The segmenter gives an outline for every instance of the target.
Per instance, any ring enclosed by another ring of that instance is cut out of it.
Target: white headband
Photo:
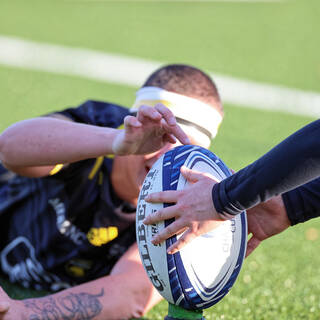
[[[153,106],[158,103],[161,103],[168,107],[173,113],[182,129],[195,140],[201,142],[202,145],[209,147],[212,139],[216,136],[219,126],[222,120],[221,114],[211,106],[196,99],[179,94],[167,91],[157,87],[144,87],[136,92],[136,100],[131,110],[132,112],[136,112],[142,104]]]

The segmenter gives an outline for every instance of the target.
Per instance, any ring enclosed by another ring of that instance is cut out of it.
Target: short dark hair
[[[223,115],[223,108],[217,87],[211,77],[199,69],[190,65],[178,64],[171,64],[162,67],[151,74],[143,85],[142,87],[152,86],[161,88],[165,90],[173,92],[194,98],[206,103],[212,106]]]

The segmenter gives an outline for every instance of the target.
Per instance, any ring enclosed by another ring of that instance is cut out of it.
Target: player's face
[[[115,157],[111,177],[113,186],[118,196],[123,199],[136,205],[138,196],[143,182],[148,172],[152,166],[163,154],[177,145],[173,145],[168,143],[168,144],[158,151],[151,154],[143,155],[139,155],[119,156]]]
[[[113,186],[115,191],[120,198],[133,204],[136,205],[140,189],[147,174],[152,166],[164,153],[177,146],[181,143],[172,144],[168,144],[158,151],[151,154],[143,155],[139,155],[119,156],[115,157],[111,177]],[[189,137],[192,144],[200,145],[190,137]]]

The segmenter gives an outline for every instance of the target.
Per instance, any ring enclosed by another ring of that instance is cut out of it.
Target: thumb
[[[179,239],[167,249],[167,253],[172,254],[176,253],[195,238],[196,238],[196,234],[195,234],[188,229],[189,230],[185,231]]]
[[[259,245],[261,241],[256,238],[257,237],[252,236],[250,240],[249,240],[247,244],[246,257],[248,257]]]
[[[125,130],[129,133],[136,128],[143,126],[141,124],[141,123],[136,117],[128,115],[124,119],[124,126]]]
[[[8,301],[0,301],[0,313],[4,313],[8,311],[10,307],[10,305]]]
[[[182,166],[180,169],[180,171],[184,177],[188,182],[194,183],[196,182],[203,177],[203,174],[201,172],[195,171],[190,169],[185,166]]]

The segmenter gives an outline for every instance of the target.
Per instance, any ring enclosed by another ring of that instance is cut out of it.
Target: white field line
[[[102,81],[137,87],[141,86],[146,78],[156,69],[162,65],[163,63],[101,52],[79,48],[74,48],[57,45],[46,44],[9,37],[0,36],[0,64],[8,66],[26,69],[43,71],[61,74],[77,76]],[[309,92],[234,78],[227,76],[210,73],[210,74],[217,84],[223,101],[235,105],[268,110],[280,111],[314,117],[320,117],[320,93],[314,92]]]
[[[64,1],[71,2],[84,2],[88,3],[101,2],[110,2],[114,3],[118,2],[135,3],[141,2],[146,3],[173,3],[171,2],[180,3],[232,3],[274,3],[285,2],[288,0],[66,0]]]

